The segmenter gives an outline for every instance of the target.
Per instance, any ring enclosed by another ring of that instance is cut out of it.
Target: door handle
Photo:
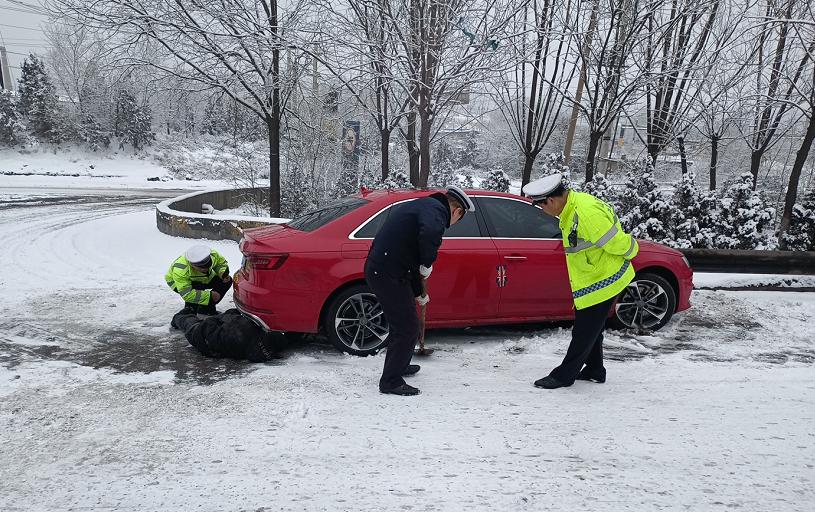
[[[510,256],[505,256],[504,259],[510,261],[526,261],[527,257],[526,256],[514,255],[508,255]]]

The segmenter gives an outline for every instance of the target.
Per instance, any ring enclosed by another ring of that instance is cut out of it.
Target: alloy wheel
[[[371,293],[357,293],[347,298],[338,308],[334,321],[334,327],[339,340],[348,348],[359,351],[368,351],[373,350],[383,345],[389,333],[389,328],[381,307],[375,295]]]

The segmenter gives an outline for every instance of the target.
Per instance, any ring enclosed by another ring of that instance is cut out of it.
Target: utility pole
[[[7,56],[6,49],[4,46],[0,46],[0,90],[5,90],[12,91],[12,82],[10,74],[10,69]]]
[[[585,83],[587,79],[588,63],[594,32],[596,28],[599,5],[599,0],[594,0],[589,25],[581,51],[582,56],[581,69],[574,100],[571,117],[564,148],[565,164],[569,165],[571,159],[571,155],[576,126],[579,114],[579,108]]]

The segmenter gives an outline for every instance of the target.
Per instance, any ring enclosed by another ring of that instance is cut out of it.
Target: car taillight
[[[290,254],[286,253],[284,254],[253,254],[246,256],[246,262],[249,268],[260,270],[275,270],[280,269]]]

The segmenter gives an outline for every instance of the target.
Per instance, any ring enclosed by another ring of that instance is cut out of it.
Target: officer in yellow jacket
[[[232,285],[227,260],[216,251],[202,245],[194,245],[173,262],[165,276],[165,281],[170,288],[181,296],[185,303],[185,310],[190,313],[199,313],[211,315],[217,314],[215,307]]]
[[[560,174],[554,174],[529,183],[523,188],[523,192],[546,213],[559,219],[575,310],[575,318],[571,342],[562,363],[547,376],[534,382],[535,386],[547,389],[571,386],[575,380],[588,380],[601,383],[607,378],[603,362],[603,331],[612,306],[616,298],[634,278],[635,273],[631,261],[638,253],[638,243],[630,234],[625,233],[612,207],[589,194],[569,190]]]

